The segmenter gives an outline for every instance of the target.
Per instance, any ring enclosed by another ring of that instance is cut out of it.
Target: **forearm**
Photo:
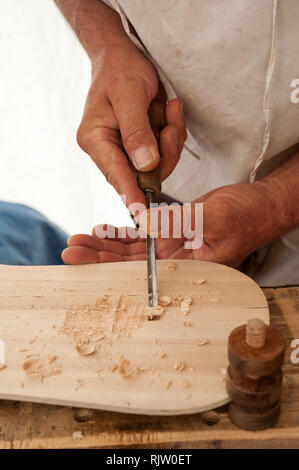
[[[100,0],[53,0],[56,4],[76,34],[79,40],[89,56],[91,60],[98,56],[102,49],[107,46],[122,45],[133,45],[123,28],[119,15],[112,9]]]
[[[265,204],[260,206],[260,211],[264,212],[265,216],[268,220],[268,224],[266,224],[265,237],[271,239],[275,239],[299,226],[299,152],[296,152],[293,156],[262,179],[252,184],[264,195]]]

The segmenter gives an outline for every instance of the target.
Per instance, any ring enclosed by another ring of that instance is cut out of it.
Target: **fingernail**
[[[156,160],[155,156],[152,151],[148,147],[144,146],[139,146],[135,151],[133,155],[133,159],[135,167],[140,170],[144,168],[155,161]]]

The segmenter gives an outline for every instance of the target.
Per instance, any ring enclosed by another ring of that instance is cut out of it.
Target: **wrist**
[[[270,178],[266,178],[255,182],[250,185],[257,196],[259,203],[257,206],[257,212],[258,214],[256,218],[257,225],[256,229],[262,246],[271,242],[293,229],[295,226],[291,208],[293,206],[289,204],[287,193],[278,185],[276,181]]]

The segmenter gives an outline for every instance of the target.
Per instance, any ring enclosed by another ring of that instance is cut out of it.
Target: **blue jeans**
[[[61,257],[61,253],[67,245],[67,239],[68,235],[62,230],[37,211],[25,205],[0,201],[0,264],[15,265],[56,265],[63,264]]]

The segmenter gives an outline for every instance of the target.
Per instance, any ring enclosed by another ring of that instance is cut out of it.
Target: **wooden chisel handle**
[[[137,171],[137,179],[139,186],[144,192],[149,191],[153,191],[155,198],[160,193],[161,189],[161,169],[160,164],[154,170],[147,172],[143,172]],[[166,123],[165,108],[166,108],[164,103],[155,99],[154,99],[151,104],[149,108],[149,118],[151,126],[159,147],[159,142],[160,134],[161,130],[165,127]]]

